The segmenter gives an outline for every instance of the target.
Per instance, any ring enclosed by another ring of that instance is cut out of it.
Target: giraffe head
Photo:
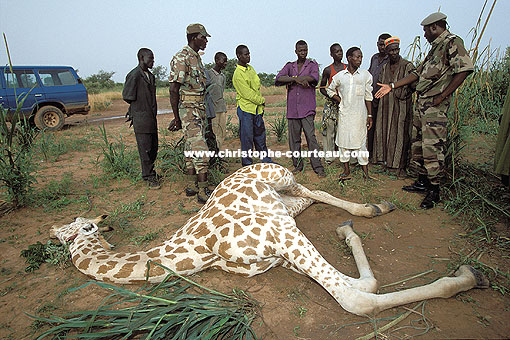
[[[102,215],[93,219],[89,219],[81,217],[77,217],[74,222],[62,226],[58,226],[54,225],[50,231],[50,237],[54,238],[58,238],[61,243],[68,243],[72,241],[79,235],[91,235],[100,231],[104,231],[111,230],[111,227],[100,228],[96,225],[107,217],[107,215]]]

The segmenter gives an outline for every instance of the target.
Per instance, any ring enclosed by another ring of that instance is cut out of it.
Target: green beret
[[[435,12],[426,17],[421,23],[422,26],[430,25],[436,22],[441,21],[446,21],[447,16],[444,14],[440,12]]]
[[[196,23],[195,24],[191,24],[187,26],[186,30],[186,34],[200,33],[202,35],[206,37],[210,37],[205,28],[202,24]]]

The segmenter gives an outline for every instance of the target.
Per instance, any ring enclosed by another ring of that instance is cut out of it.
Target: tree
[[[261,83],[261,85],[266,87],[273,86],[275,83],[276,74],[272,73],[269,74],[265,73],[258,73]]]
[[[160,65],[158,65],[153,67],[151,71],[155,77],[156,81],[156,86],[159,87],[168,87],[170,84],[168,80],[168,71],[167,67]]]
[[[108,72],[103,70],[99,70],[97,74],[93,74],[83,80],[84,84],[90,94],[98,93],[104,89],[109,89],[115,87],[115,82],[111,78],[115,73],[114,71]]]

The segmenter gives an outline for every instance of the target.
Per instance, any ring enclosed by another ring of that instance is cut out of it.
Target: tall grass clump
[[[34,158],[34,141],[37,135],[37,130],[34,129],[26,118],[21,113],[21,109],[26,98],[29,94],[31,90],[27,93],[16,94],[16,89],[14,89],[16,99],[17,107],[15,111],[10,113],[0,105],[0,184],[1,192],[14,209],[26,205],[30,198],[29,196],[32,186],[36,181],[35,174],[37,167]],[[5,44],[10,67],[12,73],[12,64],[5,34],[3,34]]]
[[[111,178],[117,178],[126,177],[137,180],[141,177],[139,169],[137,152],[133,150],[129,150],[123,140],[122,135],[114,142],[110,142],[104,124],[99,129],[102,140],[102,144],[101,145],[103,158],[100,164],[102,167],[105,174]]]
[[[185,145],[185,141],[182,137],[179,141],[172,141],[168,142],[164,140],[161,144],[159,148],[158,155],[158,166],[161,171],[165,174],[172,173],[177,173],[182,174],[186,172],[186,167],[184,155]]]
[[[275,133],[278,142],[280,143],[286,140],[287,134],[287,119],[284,113],[283,115],[278,117],[273,121],[270,124],[271,127],[271,131]]]
[[[230,114],[227,118],[226,125],[226,130],[231,132],[230,133],[232,134],[232,138],[239,138],[240,136],[240,128],[239,124],[232,123],[232,117]]]
[[[176,274],[169,276],[161,283],[154,287],[143,288],[138,291],[132,291],[102,282],[90,282],[70,291],[82,289],[94,284],[112,293],[94,310],[80,311],[71,313],[62,317],[54,316],[46,318],[28,315],[39,322],[50,324],[52,328],[39,335],[38,339],[64,333],[76,339],[104,338],[113,339],[126,339],[134,337],[138,339],[165,339],[169,340],[186,339],[213,339],[246,340],[257,339],[251,325],[257,314],[259,307],[255,301],[242,291],[234,289],[230,296],[204,287],[182,276]]]
[[[7,200],[15,208],[23,206],[29,202],[31,189],[33,185],[36,181],[35,174],[37,167],[34,157],[35,154],[34,141],[38,132],[30,124],[26,118],[20,118],[19,113],[24,101],[24,97],[19,103],[10,124],[7,123],[7,112],[4,108],[0,106],[0,181],[3,193]]]

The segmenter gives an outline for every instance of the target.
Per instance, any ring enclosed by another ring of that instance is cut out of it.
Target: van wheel
[[[52,106],[44,106],[37,111],[34,118],[35,125],[42,130],[53,131],[57,131],[62,129],[65,120],[64,115],[62,111],[56,107]]]

